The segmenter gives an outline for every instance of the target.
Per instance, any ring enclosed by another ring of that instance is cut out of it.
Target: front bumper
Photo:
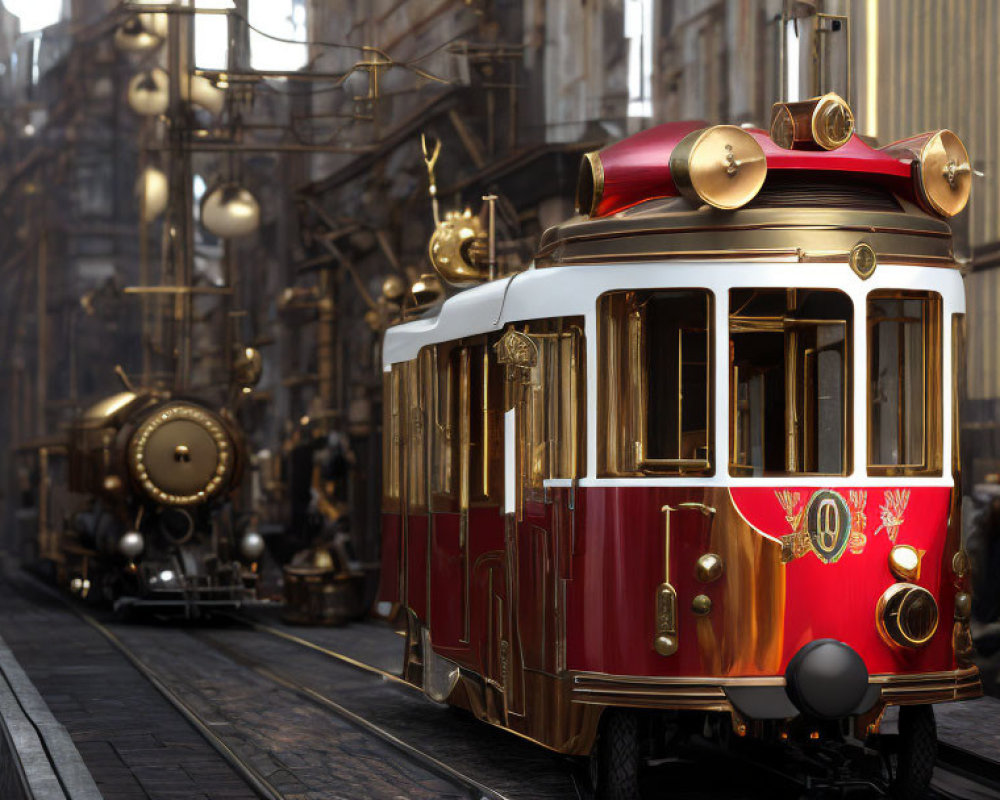
[[[737,697],[756,694],[784,695],[785,678],[781,676],[726,678],[683,677],[679,678],[628,676],[579,672],[570,674],[572,700],[576,703],[639,708],[739,712],[739,705],[748,705],[745,700],[734,701]],[[878,674],[869,676],[869,685],[878,692],[873,704],[892,705],[925,704],[977,698],[983,694],[978,667],[970,667],[952,671],[911,674]]]

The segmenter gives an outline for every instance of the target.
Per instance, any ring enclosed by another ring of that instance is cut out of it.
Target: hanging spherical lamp
[[[206,77],[199,75],[191,75],[186,90],[182,81],[182,95],[184,99],[195,105],[200,106],[214,115],[218,115],[223,110],[226,94],[224,90],[219,88]]]
[[[140,72],[129,81],[128,90],[128,102],[133,111],[143,116],[157,116],[166,112],[169,105],[169,76],[163,69],[155,68],[149,71]]]
[[[137,193],[141,201],[141,215],[144,222],[150,222],[164,212],[167,206],[169,191],[168,179],[164,172],[154,166],[147,166],[141,174],[137,184]]]
[[[147,52],[156,48],[162,44],[166,33],[167,14],[156,14],[149,13],[133,15],[115,30],[114,39],[115,46],[119,49],[128,52]]]
[[[260,226],[260,207],[255,197],[246,189],[233,182],[227,182],[218,186],[206,194],[202,202],[201,211],[201,220],[207,230],[221,238],[230,238],[242,236],[252,233]]]

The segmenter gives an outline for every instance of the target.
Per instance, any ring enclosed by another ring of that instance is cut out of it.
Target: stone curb
[[[102,795],[66,729],[56,720],[5,642],[0,638],[0,726],[2,733],[0,744],[0,793],[5,798],[24,800],[102,800]]]

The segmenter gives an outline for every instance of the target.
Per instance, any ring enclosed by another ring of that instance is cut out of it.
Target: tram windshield
[[[848,295],[833,290],[763,289],[735,289],[730,292],[730,409],[731,431],[730,472],[735,476],[790,474],[846,474],[850,462],[850,424],[849,381],[850,345],[853,307]]]

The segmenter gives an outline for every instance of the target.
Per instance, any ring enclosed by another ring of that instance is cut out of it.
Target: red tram
[[[559,752],[593,757],[601,797],[636,797],[641,756],[667,749],[678,729],[773,742],[853,738],[876,748],[885,708],[901,705],[892,788],[896,796],[920,797],[930,779],[935,735],[932,703],[976,697],[982,689],[970,656],[968,562],[960,538],[957,399],[963,362],[964,292],[945,218],[965,206],[971,183],[968,155],[955,134],[942,130],[876,150],[854,134],[850,108],[832,95],[776,108],[771,130],[682,123],[654,127],[584,158],[577,201],[581,215],[547,231],[531,267],[458,292],[421,317],[389,329],[384,342],[383,599],[401,604],[409,618],[405,678],[429,694]],[[466,263],[442,277],[470,281]]]

